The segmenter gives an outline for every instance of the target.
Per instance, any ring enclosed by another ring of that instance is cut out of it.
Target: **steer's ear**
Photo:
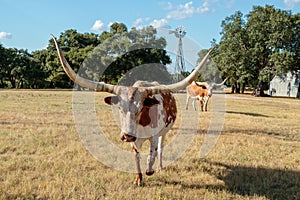
[[[159,101],[157,99],[153,98],[145,98],[144,102],[143,103],[144,106],[149,107],[150,107],[156,104],[159,104]]]
[[[105,103],[109,104],[110,105],[116,104],[120,101],[119,100],[117,96],[108,96],[110,97],[105,97],[104,99]]]

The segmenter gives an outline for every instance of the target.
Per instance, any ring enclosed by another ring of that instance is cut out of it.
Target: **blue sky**
[[[300,0],[210,0],[164,1],[118,0],[107,0],[103,1],[95,0],[0,0],[0,6],[1,10],[0,15],[1,20],[0,27],[0,42],[5,48],[14,47],[20,49],[28,49],[29,52],[42,49],[46,47],[50,38],[51,33],[57,36],[62,32],[68,29],[76,29],[79,33],[92,32],[100,34],[104,30],[108,30],[110,24],[114,22],[122,22],[130,29],[132,26],[139,27],[150,25],[157,27],[166,27],[173,29],[179,26],[184,26],[187,32],[187,36],[197,42],[202,48],[210,48],[210,42],[215,38],[218,42],[220,38],[221,21],[239,10],[244,14],[248,14],[252,9],[254,5],[274,5],[277,9],[291,10],[293,14],[300,12]]]

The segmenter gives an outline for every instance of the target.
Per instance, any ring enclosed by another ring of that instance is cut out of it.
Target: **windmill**
[[[174,34],[178,39],[178,47],[176,59],[175,68],[175,73],[174,82],[176,82],[180,81],[180,75],[184,73],[185,71],[185,64],[183,52],[182,43],[182,39],[186,34],[186,32],[183,26],[179,26],[175,30],[171,30],[170,29],[169,34]]]

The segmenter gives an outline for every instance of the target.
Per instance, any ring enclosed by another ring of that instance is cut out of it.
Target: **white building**
[[[270,83],[270,87],[269,92],[271,96],[276,96],[293,97],[300,98],[300,72],[299,70],[298,74],[292,75],[291,71],[284,76],[275,76]]]

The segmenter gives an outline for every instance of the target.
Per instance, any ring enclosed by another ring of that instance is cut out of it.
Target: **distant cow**
[[[186,109],[188,109],[188,107],[189,99],[192,98],[193,99],[192,104],[193,108],[196,110],[195,104],[195,100],[199,100],[201,111],[207,111],[207,107],[209,99],[212,95],[212,91],[214,88],[222,86],[226,82],[227,78],[223,81],[223,82],[218,84],[214,83],[202,82],[197,82],[193,81],[190,85],[187,86],[186,90],[187,94],[186,103]]]
[[[195,110],[196,110],[195,103],[196,98],[198,100],[199,100],[200,105],[201,109],[202,112],[203,111],[204,107],[206,112],[207,110],[207,104],[206,102],[208,101],[209,95],[207,88],[204,86],[198,86],[195,81],[188,85],[186,89],[187,94],[186,103],[186,111],[188,108],[189,99],[192,98],[192,105]]]
[[[74,72],[64,57],[62,52],[54,36],[53,39],[62,65],[66,73],[72,81],[81,86],[87,88],[89,88],[98,92],[106,92],[114,94],[116,96],[105,97],[105,102],[110,105],[118,103],[119,107],[121,130],[121,140],[130,143],[135,155],[136,165],[136,178],[134,183],[139,186],[142,182],[142,174],[140,164],[140,150],[144,141],[149,140],[150,142],[150,152],[147,161],[146,175],[151,175],[154,173],[153,166],[156,156],[158,157],[158,170],[162,169],[162,158],[163,144],[166,133],[171,129],[175,121],[177,113],[176,102],[171,92],[183,89],[192,82],[199,76],[200,72],[213,49],[210,50],[201,62],[189,76],[180,82],[169,85],[160,85],[156,82],[151,83],[144,81],[138,81],[132,86],[122,86],[107,84],[103,82],[97,82],[80,77]]]

